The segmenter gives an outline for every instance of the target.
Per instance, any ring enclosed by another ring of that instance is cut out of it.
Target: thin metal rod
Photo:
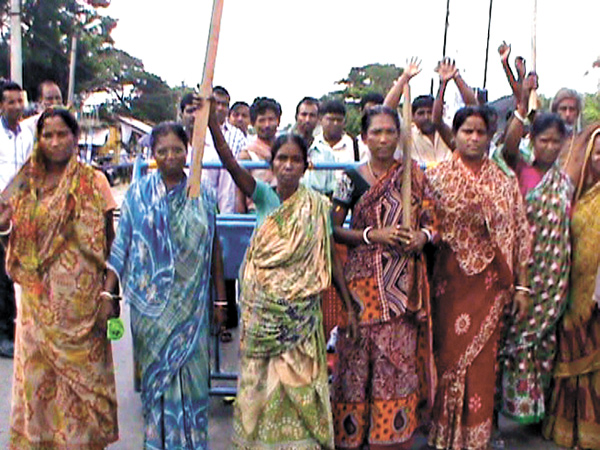
[[[444,58],[446,55],[447,39],[447,35],[449,24],[449,22],[450,0],[447,0],[446,14],[445,19],[444,39],[443,42],[443,50],[442,54]]]
[[[489,55],[490,36],[492,16],[493,0],[490,0],[489,15],[488,20],[487,41],[486,45],[485,64],[484,71],[483,88],[485,89],[486,88],[487,80],[487,75]]]

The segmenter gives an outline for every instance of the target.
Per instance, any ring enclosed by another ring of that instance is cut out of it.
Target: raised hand
[[[210,107],[210,118],[216,118],[216,106],[212,96],[207,98],[205,98],[197,94],[194,94],[193,101],[197,113],[207,107]]]
[[[531,72],[524,78],[523,83],[523,87],[524,91],[528,93],[529,92],[533,90],[538,89],[538,77],[536,73],[535,72]]]
[[[499,54],[502,61],[507,61],[510,55],[511,50],[511,46],[504,41],[503,41],[501,45],[499,46],[498,51]]]
[[[411,57],[410,60],[407,60],[407,64],[404,70],[403,74],[407,74],[405,75],[410,79],[417,75],[421,72],[421,60],[420,60],[416,57]]]
[[[526,72],[526,62],[524,58],[518,55],[515,59],[515,67],[517,72],[518,78],[519,81],[524,79]]]
[[[443,60],[439,61],[437,66],[435,70],[438,74],[442,82],[446,83],[457,76],[458,70],[455,64],[455,61],[448,58],[444,58]]]

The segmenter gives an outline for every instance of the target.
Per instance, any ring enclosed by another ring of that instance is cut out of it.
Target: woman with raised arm
[[[224,139],[211,106],[209,125],[219,157],[241,191],[255,202],[257,214],[257,227],[246,255],[241,284],[241,310],[242,324],[240,374],[234,414],[234,446],[243,449],[298,449],[302,450],[333,449],[333,431],[320,300],[322,291],[334,280],[349,316],[351,335],[355,333],[356,324],[352,302],[344,280],[342,268],[334,252],[329,199],[299,183],[308,165],[306,143],[300,136],[292,134],[279,136],[272,145],[272,169],[277,181],[276,189],[256,179],[236,161]],[[199,106],[203,107],[205,101],[199,100]]]
[[[456,147],[452,160],[441,163],[426,173],[428,191],[434,202],[439,236],[432,283],[434,344],[438,374],[438,383],[428,444],[439,449],[487,449],[492,431],[496,377],[495,365],[501,318],[507,304],[513,303],[512,312],[522,320],[527,313],[529,305],[526,267],[531,247],[531,237],[522,198],[516,180],[507,176],[487,157],[490,125],[486,110],[479,107],[464,107],[456,113],[453,123]]]
[[[517,108],[507,131],[502,153],[505,161],[516,175],[526,205],[527,217],[533,233],[533,251],[528,266],[528,285],[531,290],[532,307],[525,321],[507,321],[501,353],[502,387],[502,412],[512,419],[524,424],[539,423],[544,417],[548,394],[556,352],[556,327],[566,305],[571,259],[570,216],[574,185],[580,171],[582,156],[573,157],[566,172],[562,170],[557,160],[566,136],[566,130],[563,122],[558,115],[538,112],[531,126],[530,137],[533,148],[533,163],[527,164],[519,149],[531,89],[536,85],[535,75],[529,75],[519,84]]]
[[[144,422],[144,450],[168,450],[172,449],[207,450],[209,389],[209,357],[208,346],[210,309],[215,307],[215,320],[219,326],[224,322],[226,304],[222,265],[218,241],[215,235],[216,219],[216,196],[207,186],[198,199],[187,198],[185,167],[188,144],[187,134],[179,123],[165,122],[154,127],[151,134],[151,148],[158,170],[138,180],[129,187],[122,204],[119,225],[109,260],[105,291],[111,291],[120,278],[125,299],[130,305],[131,326],[135,356],[141,372],[141,387]],[[210,303],[211,276],[217,292],[217,301]]]
[[[360,304],[359,334],[357,339],[351,339],[342,333],[337,342],[339,363],[334,373],[333,393],[336,446],[346,449],[360,449],[367,443],[371,450],[410,448],[414,431],[419,426],[418,403],[427,391],[427,378],[417,360],[418,337],[426,338],[426,333],[419,334],[419,328],[428,324],[428,289],[425,264],[420,253],[432,234],[428,204],[423,198],[424,174],[411,160],[411,223],[409,229],[402,226],[403,211],[402,190],[404,164],[393,158],[400,138],[400,123],[397,113],[389,107],[375,106],[364,112],[362,120],[362,137],[370,149],[371,158],[367,163],[345,171],[334,194],[333,222],[336,240],[347,245],[349,250],[345,273],[351,291]],[[350,229],[343,228],[343,224],[349,210],[353,210]],[[340,329],[345,330],[346,324],[341,320]]]
[[[30,160],[18,176],[22,181],[9,204],[0,205],[0,234],[5,236],[10,232],[7,265],[8,275],[23,288],[17,318],[9,446],[11,450],[66,449],[102,450],[118,439],[117,414],[117,401],[111,345],[107,337],[107,319],[118,314],[111,293],[102,292],[106,257],[114,234],[112,213],[116,206],[106,176],[77,160],[79,127],[75,117],[64,108],[51,108],[43,112],[37,123],[37,143]]]
[[[558,326],[558,354],[554,368],[553,381],[543,433],[545,438],[554,440],[557,444],[564,447],[586,449],[600,449],[600,221],[600,124],[596,123],[588,128],[574,146],[574,155],[583,154],[583,169],[578,179],[571,225],[573,248],[569,298],[563,317]]]

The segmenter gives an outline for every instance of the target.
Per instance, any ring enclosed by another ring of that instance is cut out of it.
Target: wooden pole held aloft
[[[194,124],[194,131],[192,139],[193,154],[189,180],[188,181],[188,197],[193,198],[197,198],[200,194],[202,161],[209,117],[210,108],[208,107],[196,112]],[[218,43],[224,0],[214,0],[212,14],[211,22],[204,67],[202,82],[200,89],[200,95],[206,99],[212,94],[212,86]]]

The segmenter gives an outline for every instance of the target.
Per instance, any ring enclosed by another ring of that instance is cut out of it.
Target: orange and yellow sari
[[[594,298],[600,261],[600,180],[576,199],[571,225],[573,252],[571,271],[571,283],[568,301],[562,321],[558,327],[558,355],[554,371],[554,380],[543,433],[545,438],[554,440],[559,446],[592,449],[600,449],[600,310]],[[596,136],[600,135],[600,131],[596,131],[593,135],[588,148],[583,180],[587,180],[589,168],[589,158]]]
[[[10,448],[14,450],[100,450],[118,439],[116,392],[111,347],[106,335],[104,317],[100,317],[100,304],[98,297],[102,289],[107,240],[105,230],[105,212],[115,207],[106,178],[92,168],[79,163],[74,156],[68,164],[58,186],[44,189],[42,169],[33,162],[29,184],[14,197],[13,231],[10,238],[7,269],[13,280],[22,286],[22,294],[17,316],[10,438]]]

